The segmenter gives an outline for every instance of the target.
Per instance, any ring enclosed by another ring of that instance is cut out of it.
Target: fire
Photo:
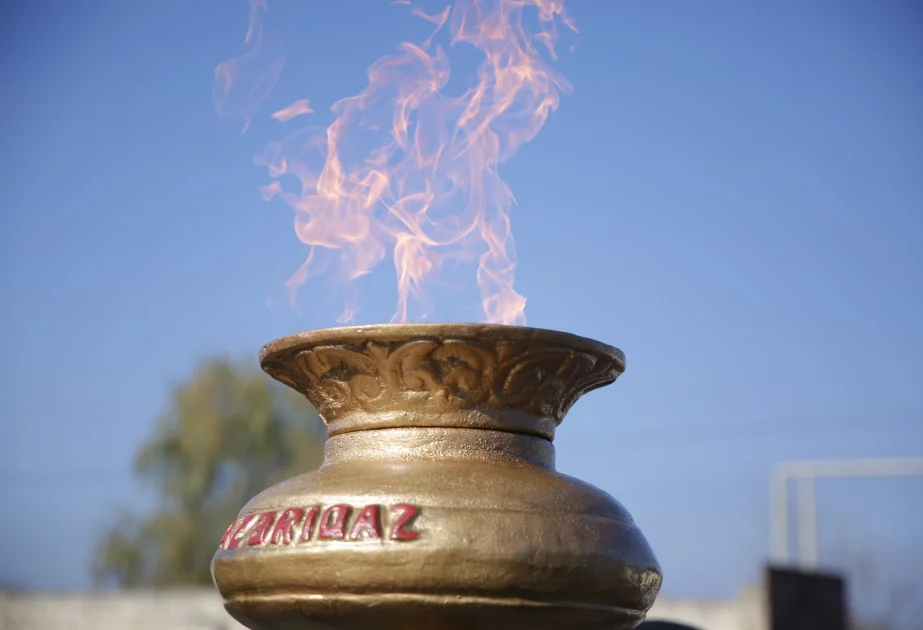
[[[282,122],[286,122],[298,116],[311,113],[314,111],[310,106],[308,99],[301,99],[278,111],[271,115],[273,118]]]
[[[245,119],[245,132],[250,119],[257,111],[276,85],[284,66],[284,57],[269,50],[264,45],[262,23],[260,19],[260,11],[267,10],[266,0],[250,0],[250,19],[245,41],[250,47],[249,51],[243,55],[218,64],[213,85],[213,98],[215,107],[219,115]]]
[[[262,189],[263,199],[282,198],[295,212],[295,235],[309,247],[307,259],[286,284],[291,291],[324,270],[316,264],[319,249],[337,251],[336,280],[346,285],[369,272],[391,254],[396,272],[398,300],[394,321],[407,321],[411,299],[419,299],[447,261],[474,261],[485,319],[490,323],[524,324],[526,299],[514,289],[516,255],[509,214],[515,198],[499,174],[499,165],[535,137],[570,86],[544,59],[554,59],[559,23],[575,31],[561,0],[460,0],[434,15],[412,7],[413,14],[433,24],[433,32],[424,42],[399,44],[396,54],[381,58],[369,68],[367,88],[332,105],[333,122],[325,127],[305,127],[270,145],[257,160],[274,180]],[[250,53],[218,66],[215,84],[216,104],[226,111],[235,91],[245,96],[237,109],[249,118],[278,79],[283,63],[272,57],[264,73],[240,85],[242,69],[260,56],[260,12],[267,10],[264,0],[251,0]],[[434,41],[448,30],[451,50],[460,45],[471,46],[484,56],[474,84],[455,97],[445,94],[451,69],[446,49]],[[313,111],[304,99],[271,115],[284,122]],[[340,321],[351,321],[358,311],[355,292],[347,294],[347,305]],[[524,20],[536,23],[534,33],[524,26]]]

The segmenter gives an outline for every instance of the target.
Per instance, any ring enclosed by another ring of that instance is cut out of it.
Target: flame
[[[499,173],[499,165],[535,137],[570,86],[545,60],[541,51],[554,60],[559,22],[576,31],[560,0],[461,0],[434,15],[412,7],[412,14],[432,23],[434,31],[423,43],[401,43],[396,53],[380,59],[369,68],[367,88],[332,105],[334,120],[327,128],[306,127],[269,146],[256,162],[266,167],[272,182],[261,190],[265,200],[281,197],[295,212],[295,235],[310,248],[307,259],[286,284],[291,291],[324,270],[317,265],[318,249],[338,251],[337,280],[347,286],[376,267],[390,252],[396,272],[398,300],[394,321],[407,321],[411,300],[423,300],[426,288],[448,260],[477,260],[476,276],[486,322],[524,325],[526,299],[514,289],[516,256],[509,214],[515,199]],[[451,71],[446,49],[433,42],[447,28],[452,50],[459,45],[471,46],[483,56],[476,82],[456,97],[445,94]],[[250,97],[241,109],[249,111],[256,99],[277,80],[282,65],[268,67],[265,76],[240,90],[235,86],[241,58],[218,66],[215,91],[227,95],[238,89]],[[259,51],[259,12],[267,9],[263,0],[251,0],[250,39]],[[276,112],[272,117],[284,122],[312,110],[306,99]],[[341,321],[352,321],[357,313],[356,292],[351,291]],[[524,18],[538,25],[535,33],[524,27]],[[392,4],[410,5],[408,0],[396,0]]]
[[[311,113],[314,111],[310,106],[308,99],[302,99],[292,103],[284,108],[272,114],[272,118],[282,122],[286,122],[298,116]]]
[[[244,43],[249,45],[249,50],[242,55],[221,63],[216,67],[213,85],[213,102],[219,115],[235,118],[243,118],[245,132],[252,116],[257,112],[276,84],[282,72],[285,60],[282,55],[274,54],[264,46],[263,29],[260,12],[269,10],[265,0],[250,0],[250,16],[248,28]]]

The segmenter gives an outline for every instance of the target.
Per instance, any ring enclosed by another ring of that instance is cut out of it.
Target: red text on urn
[[[296,507],[247,515],[238,519],[227,528],[219,545],[220,550],[269,545],[287,546],[307,544],[313,541],[353,541],[372,540],[413,541],[419,536],[419,532],[410,527],[420,511],[418,507],[407,504],[395,504],[383,510],[382,506],[375,504],[358,507],[345,504],[335,504],[328,506],[315,505],[304,508]]]

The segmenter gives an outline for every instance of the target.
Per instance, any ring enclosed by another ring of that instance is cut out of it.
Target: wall
[[[100,594],[0,593],[0,630],[240,630],[244,627],[236,623],[224,610],[217,593],[209,589],[118,592]],[[705,630],[762,630],[746,615],[753,614],[745,599],[704,601],[662,598],[657,601],[648,618],[683,622]]]
[[[117,592],[109,594],[0,594],[0,630],[240,630],[244,627],[235,622],[224,610],[217,593],[207,590]]]
[[[742,601],[732,600],[711,600],[673,599],[663,598],[656,601],[654,606],[648,614],[647,619],[678,622],[687,624],[702,630],[762,630],[756,623],[756,620],[748,618],[748,611]]]

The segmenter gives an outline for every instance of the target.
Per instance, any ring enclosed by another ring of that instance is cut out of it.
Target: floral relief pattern
[[[571,406],[583,393],[614,381],[625,367],[607,352],[580,351],[536,339],[518,340],[467,338],[412,338],[399,341],[366,340],[358,344],[335,344],[317,345],[277,354],[263,364],[264,370],[278,380],[306,395],[327,421],[357,410],[373,413],[411,409],[446,411],[470,409],[517,409],[560,422]]]

